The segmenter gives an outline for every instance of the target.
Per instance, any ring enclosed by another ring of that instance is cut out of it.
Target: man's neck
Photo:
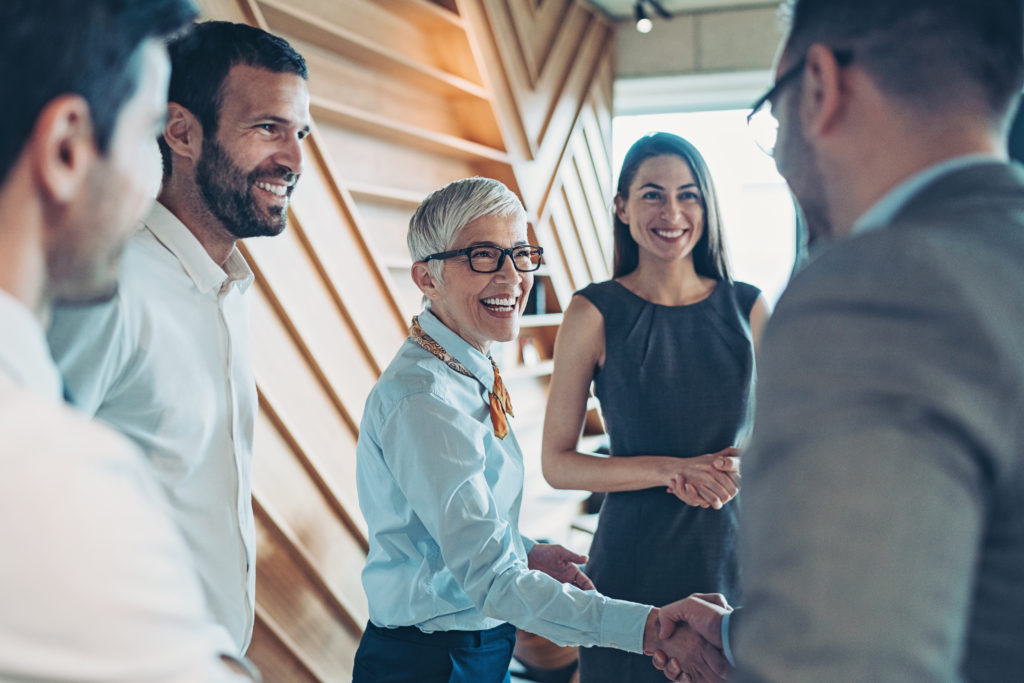
[[[158,196],[157,200],[185,225],[200,243],[214,262],[223,267],[234,250],[237,240],[209,210],[195,185],[176,182],[172,179],[165,184]]]
[[[829,194],[830,217],[836,233],[840,236],[848,235],[857,220],[890,192],[917,174],[935,165],[958,157],[970,155],[984,155],[999,159],[1007,159],[1005,144],[995,132],[979,126],[956,127],[953,133],[933,127],[930,133],[926,129],[908,133],[904,136],[890,135],[863,146],[856,158],[849,158],[845,164],[836,164]]]
[[[27,191],[19,182],[22,178],[13,171],[0,191],[0,289],[27,307],[44,326],[49,320],[52,296],[47,285],[48,271],[46,248],[45,209],[33,199],[37,196]]]

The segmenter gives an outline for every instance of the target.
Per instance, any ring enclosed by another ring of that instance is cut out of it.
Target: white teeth
[[[681,229],[671,230],[664,230],[654,229],[653,232],[658,235],[667,238],[674,238],[682,236],[686,230]]]
[[[492,306],[500,306],[509,307],[514,306],[516,302],[516,298],[510,298],[493,297],[489,298],[481,299],[485,305]]]
[[[515,310],[515,306],[518,300],[518,297],[489,297],[481,300],[484,305],[491,309],[507,313]]]
[[[260,181],[255,184],[259,188],[272,193],[280,197],[285,197],[289,186],[281,185],[276,185]]]

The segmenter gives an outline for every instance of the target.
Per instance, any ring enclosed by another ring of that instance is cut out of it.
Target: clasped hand
[[[734,447],[730,447],[718,452],[690,458],[674,458],[667,464],[670,474],[667,492],[675,495],[686,504],[705,508],[711,507],[718,511],[740,491],[740,450]]]
[[[722,651],[722,616],[732,610],[722,594],[693,594],[687,598],[668,605],[658,610],[657,621],[658,626],[657,643],[645,643],[645,651],[653,656],[653,665],[664,673],[669,680],[691,683],[713,683],[726,678],[730,671],[730,667]]]

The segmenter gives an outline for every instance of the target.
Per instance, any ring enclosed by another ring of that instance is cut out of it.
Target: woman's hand
[[[587,556],[575,553],[560,545],[554,544],[536,543],[528,554],[528,568],[532,570],[539,570],[563,583],[569,583],[583,590],[590,590],[596,587],[577,565],[587,562]]]
[[[674,471],[671,475],[667,491],[675,495],[686,504],[706,508],[720,509],[738,493],[740,488],[740,451],[734,447],[730,447],[716,453],[690,458],[674,458]]]

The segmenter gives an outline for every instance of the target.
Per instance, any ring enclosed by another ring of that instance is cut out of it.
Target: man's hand
[[[702,638],[708,644],[714,646],[714,651],[721,659],[727,674],[729,667],[721,652],[722,642],[721,628],[723,615],[733,610],[721,594],[694,594],[688,597],[659,609],[658,630],[657,638],[666,638],[683,628],[691,630]],[[664,673],[669,680],[692,683],[703,679],[695,677],[693,657],[681,659],[670,651],[658,647],[653,655],[653,665]],[[702,650],[701,659],[710,665],[706,655]],[[710,655],[715,663],[719,661]]]
[[[551,544],[537,543],[528,554],[528,569],[541,571],[563,583],[569,583],[583,590],[591,590],[595,588],[593,582],[576,566],[587,562],[587,556],[575,553],[558,544]]]
[[[717,683],[728,675],[730,668],[720,649],[711,644],[687,624],[677,624],[671,620],[667,623],[656,608],[648,618],[648,627],[645,631],[643,648],[646,652],[655,652],[655,666],[669,677],[669,666],[673,674],[672,680],[681,680],[690,683]],[[654,632],[655,626],[659,633],[667,631],[670,635],[664,639]]]
[[[733,610],[721,594],[695,594],[661,608],[659,614],[659,638],[666,638],[672,633],[673,625],[678,622],[685,622],[707,640],[721,650],[723,646],[721,632],[722,616]]]

